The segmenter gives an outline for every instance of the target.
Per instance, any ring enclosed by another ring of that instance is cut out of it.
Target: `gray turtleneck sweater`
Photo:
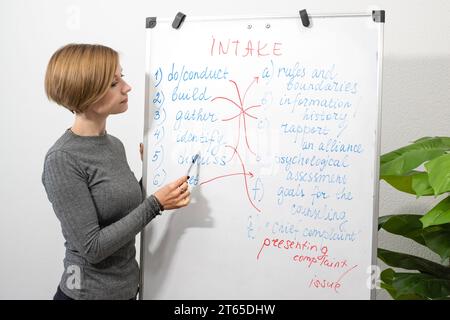
[[[136,260],[135,237],[159,212],[159,207],[154,195],[144,199],[141,188],[127,162],[125,151],[120,140],[110,135],[84,137],[67,130],[50,149],[45,158],[42,181],[55,213],[60,222],[65,242],[66,252],[64,262],[64,271],[59,285],[62,291],[68,296],[74,299],[130,299],[136,296],[139,283],[139,268]]]

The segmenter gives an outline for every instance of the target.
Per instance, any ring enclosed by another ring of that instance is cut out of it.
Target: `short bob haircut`
[[[116,51],[108,47],[100,45],[84,44],[69,44],[55,51],[48,64],[45,79],[45,89],[48,99],[68,109],[74,113],[84,113],[88,107],[101,99],[107,92],[113,81],[116,70],[119,64],[119,56]]]

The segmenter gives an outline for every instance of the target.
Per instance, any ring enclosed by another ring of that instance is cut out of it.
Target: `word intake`
[[[223,55],[227,56],[246,57],[282,56],[281,48],[282,43],[278,42],[267,42],[259,40],[253,40],[241,41],[237,39],[217,40],[213,35],[210,47],[210,56],[219,56]]]

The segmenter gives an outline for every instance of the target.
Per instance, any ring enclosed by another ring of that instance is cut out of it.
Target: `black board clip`
[[[156,19],[158,18],[154,17],[147,17],[146,20],[146,28],[153,28],[155,27],[157,22]]]
[[[299,12],[302,22],[302,23],[304,27],[308,27],[310,26],[310,22],[306,9],[302,9],[304,10],[300,10]]]
[[[374,22],[383,23],[385,23],[385,11],[383,10],[373,10],[372,13],[372,18]]]
[[[173,21],[172,26],[175,29],[179,29],[181,25],[186,17],[186,15],[181,12],[178,12]]]

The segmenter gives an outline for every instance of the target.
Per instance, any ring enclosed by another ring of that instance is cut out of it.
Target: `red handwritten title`
[[[237,39],[230,39],[222,40],[216,39],[213,35],[210,47],[210,56],[219,56],[223,55],[225,56],[248,57],[280,56],[282,55],[281,49],[282,43],[278,42],[269,42],[258,40],[253,40],[241,41]]]

